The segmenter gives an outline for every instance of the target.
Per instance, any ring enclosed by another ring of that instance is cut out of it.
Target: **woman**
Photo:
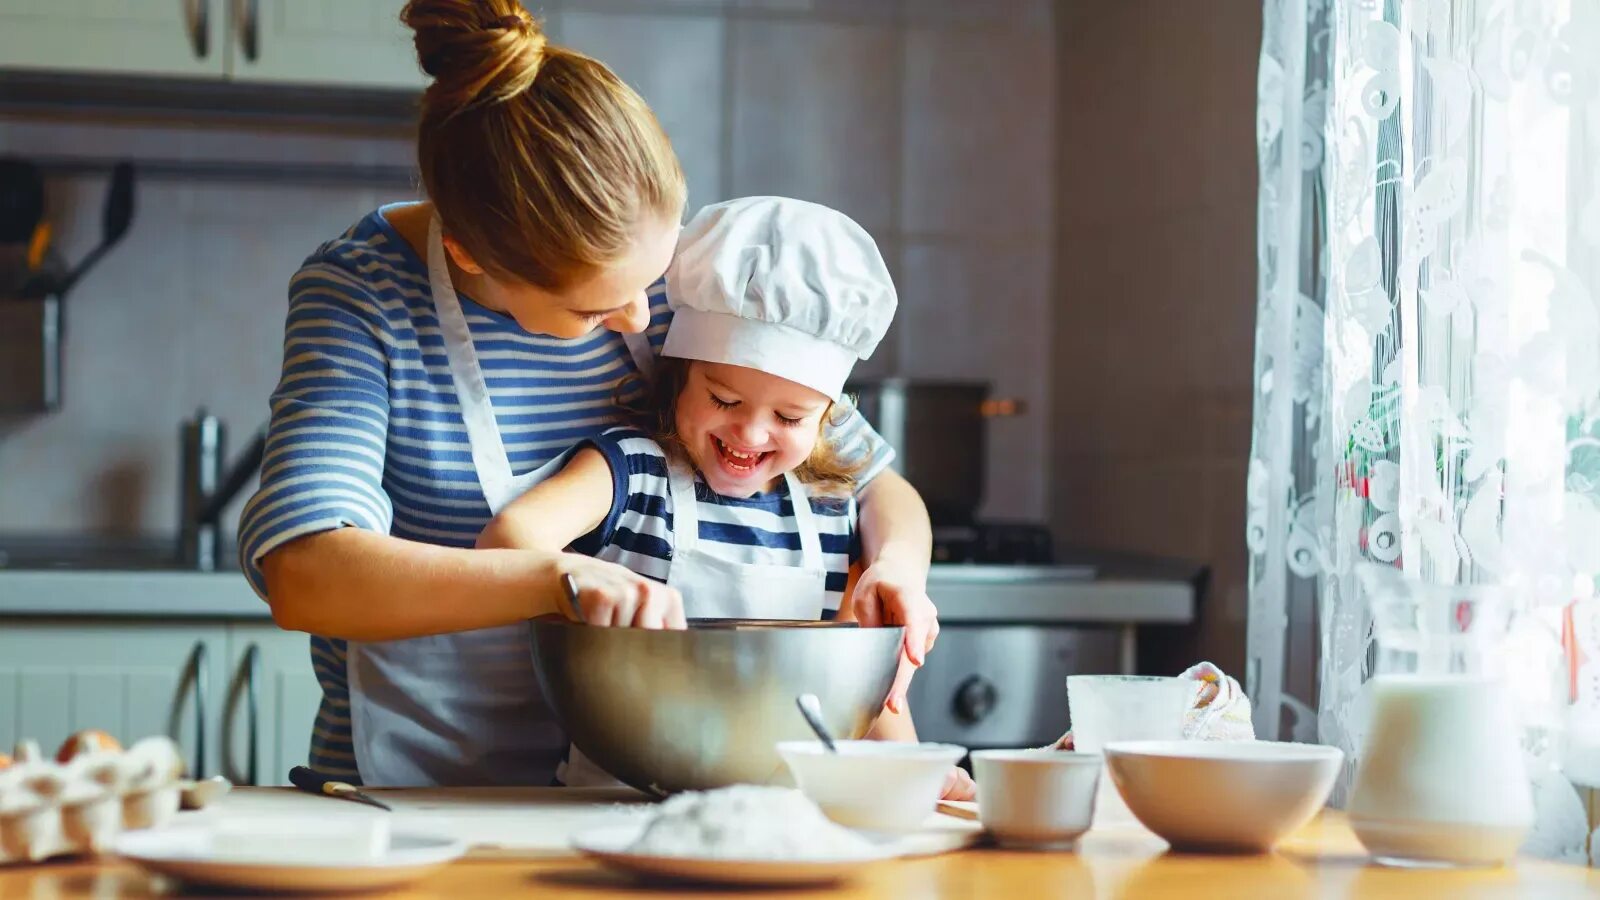
[[[521,622],[536,608],[549,608],[553,573],[572,572],[583,587],[583,606],[609,610],[604,624],[660,627],[682,611],[676,592],[616,565],[571,554],[471,549],[480,530],[506,504],[559,466],[563,450],[619,421],[615,388],[628,375],[650,369],[669,317],[659,280],[671,259],[685,198],[683,176],[666,137],[643,101],[600,62],[551,45],[515,0],[413,0],[404,10],[423,68],[435,79],[424,96],[418,138],[419,166],[430,202],[381,208],[314,252],[291,282],[282,378],[275,392],[262,484],[241,519],[241,562],[282,628],[312,632],[312,662],[325,693],[312,740],[311,764],[321,771],[378,785],[548,783],[566,744],[537,690]],[[906,624],[906,656],[918,666],[937,635],[936,614],[924,591],[931,536],[920,498],[887,464],[892,453],[856,416],[832,435],[846,451],[866,460],[860,498],[864,572],[853,597],[861,621]],[[891,711],[904,704],[904,679],[891,694]]]

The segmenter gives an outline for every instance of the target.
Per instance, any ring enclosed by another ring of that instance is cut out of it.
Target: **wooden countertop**
[[[717,897],[781,896],[789,900],[809,898],[1033,898],[1141,900],[1145,898],[1383,898],[1538,898],[1542,900],[1600,897],[1600,870],[1528,860],[1497,870],[1401,870],[1370,865],[1340,813],[1327,812],[1270,855],[1236,857],[1166,853],[1163,841],[1133,827],[1097,830],[1084,837],[1079,852],[1027,853],[981,848],[925,859],[880,863],[855,881],[826,890],[754,894],[717,891]],[[461,861],[407,890],[378,895],[386,898],[527,897],[609,900],[663,894],[697,895],[699,891],[649,888],[609,872],[582,858]],[[146,898],[180,893],[180,886],[118,861],[75,861],[0,868],[0,898]]]

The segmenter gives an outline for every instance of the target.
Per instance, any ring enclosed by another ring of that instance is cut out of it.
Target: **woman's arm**
[[[443,547],[380,534],[359,527],[317,532],[288,541],[261,558],[260,564],[274,620],[281,628],[355,641],[395,640],[505,625],[561,610],[560,578],[572,563],[567,554],[505,550],[485,551]]]

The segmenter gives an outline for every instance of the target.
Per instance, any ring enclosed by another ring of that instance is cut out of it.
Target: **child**
[[[676,590],[684,607],[635,624],[677,625],[684,616],[805,620],[854,618],[848,601],[857,549],[853,465],[823,437],[854,362],[869,357],[891,322],[897,297],[887,269],[870,236],[848,217],[822,206],[784,198],[756,197],[708,206],[686,226],[666,280],[674,317],[636,428],[614,428],[579,446],[563,470],[508,505],[487,527],[478,546],[572,549],[625,567]],[[883,713],[871,732],[877,738],[915,740],[914,728],[904,710]],[[969,796],[971,781],[952,773],[947,795]],[[576,760],[563,776],[568,785],[586,778]],[[606,614],[606,620],[628,624],[631,618]]]

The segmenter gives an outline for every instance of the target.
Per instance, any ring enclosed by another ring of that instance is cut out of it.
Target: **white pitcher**
[[[1357,836],[1379,862],[1401,865],[1464,866],[1501,864],[1515,855],[1534,820],[1533,802],[1521,746],[1522,724],[1510,702],[1498,656],[1510,623],[1511,607],[1504,590],[1485,586],[1440,586],[1402,578],[1393,570],[1364,572],[1362,582],[1372,609],[1378,652],[1373,676],[1368,685],[1371,714],[1348,814]]]

